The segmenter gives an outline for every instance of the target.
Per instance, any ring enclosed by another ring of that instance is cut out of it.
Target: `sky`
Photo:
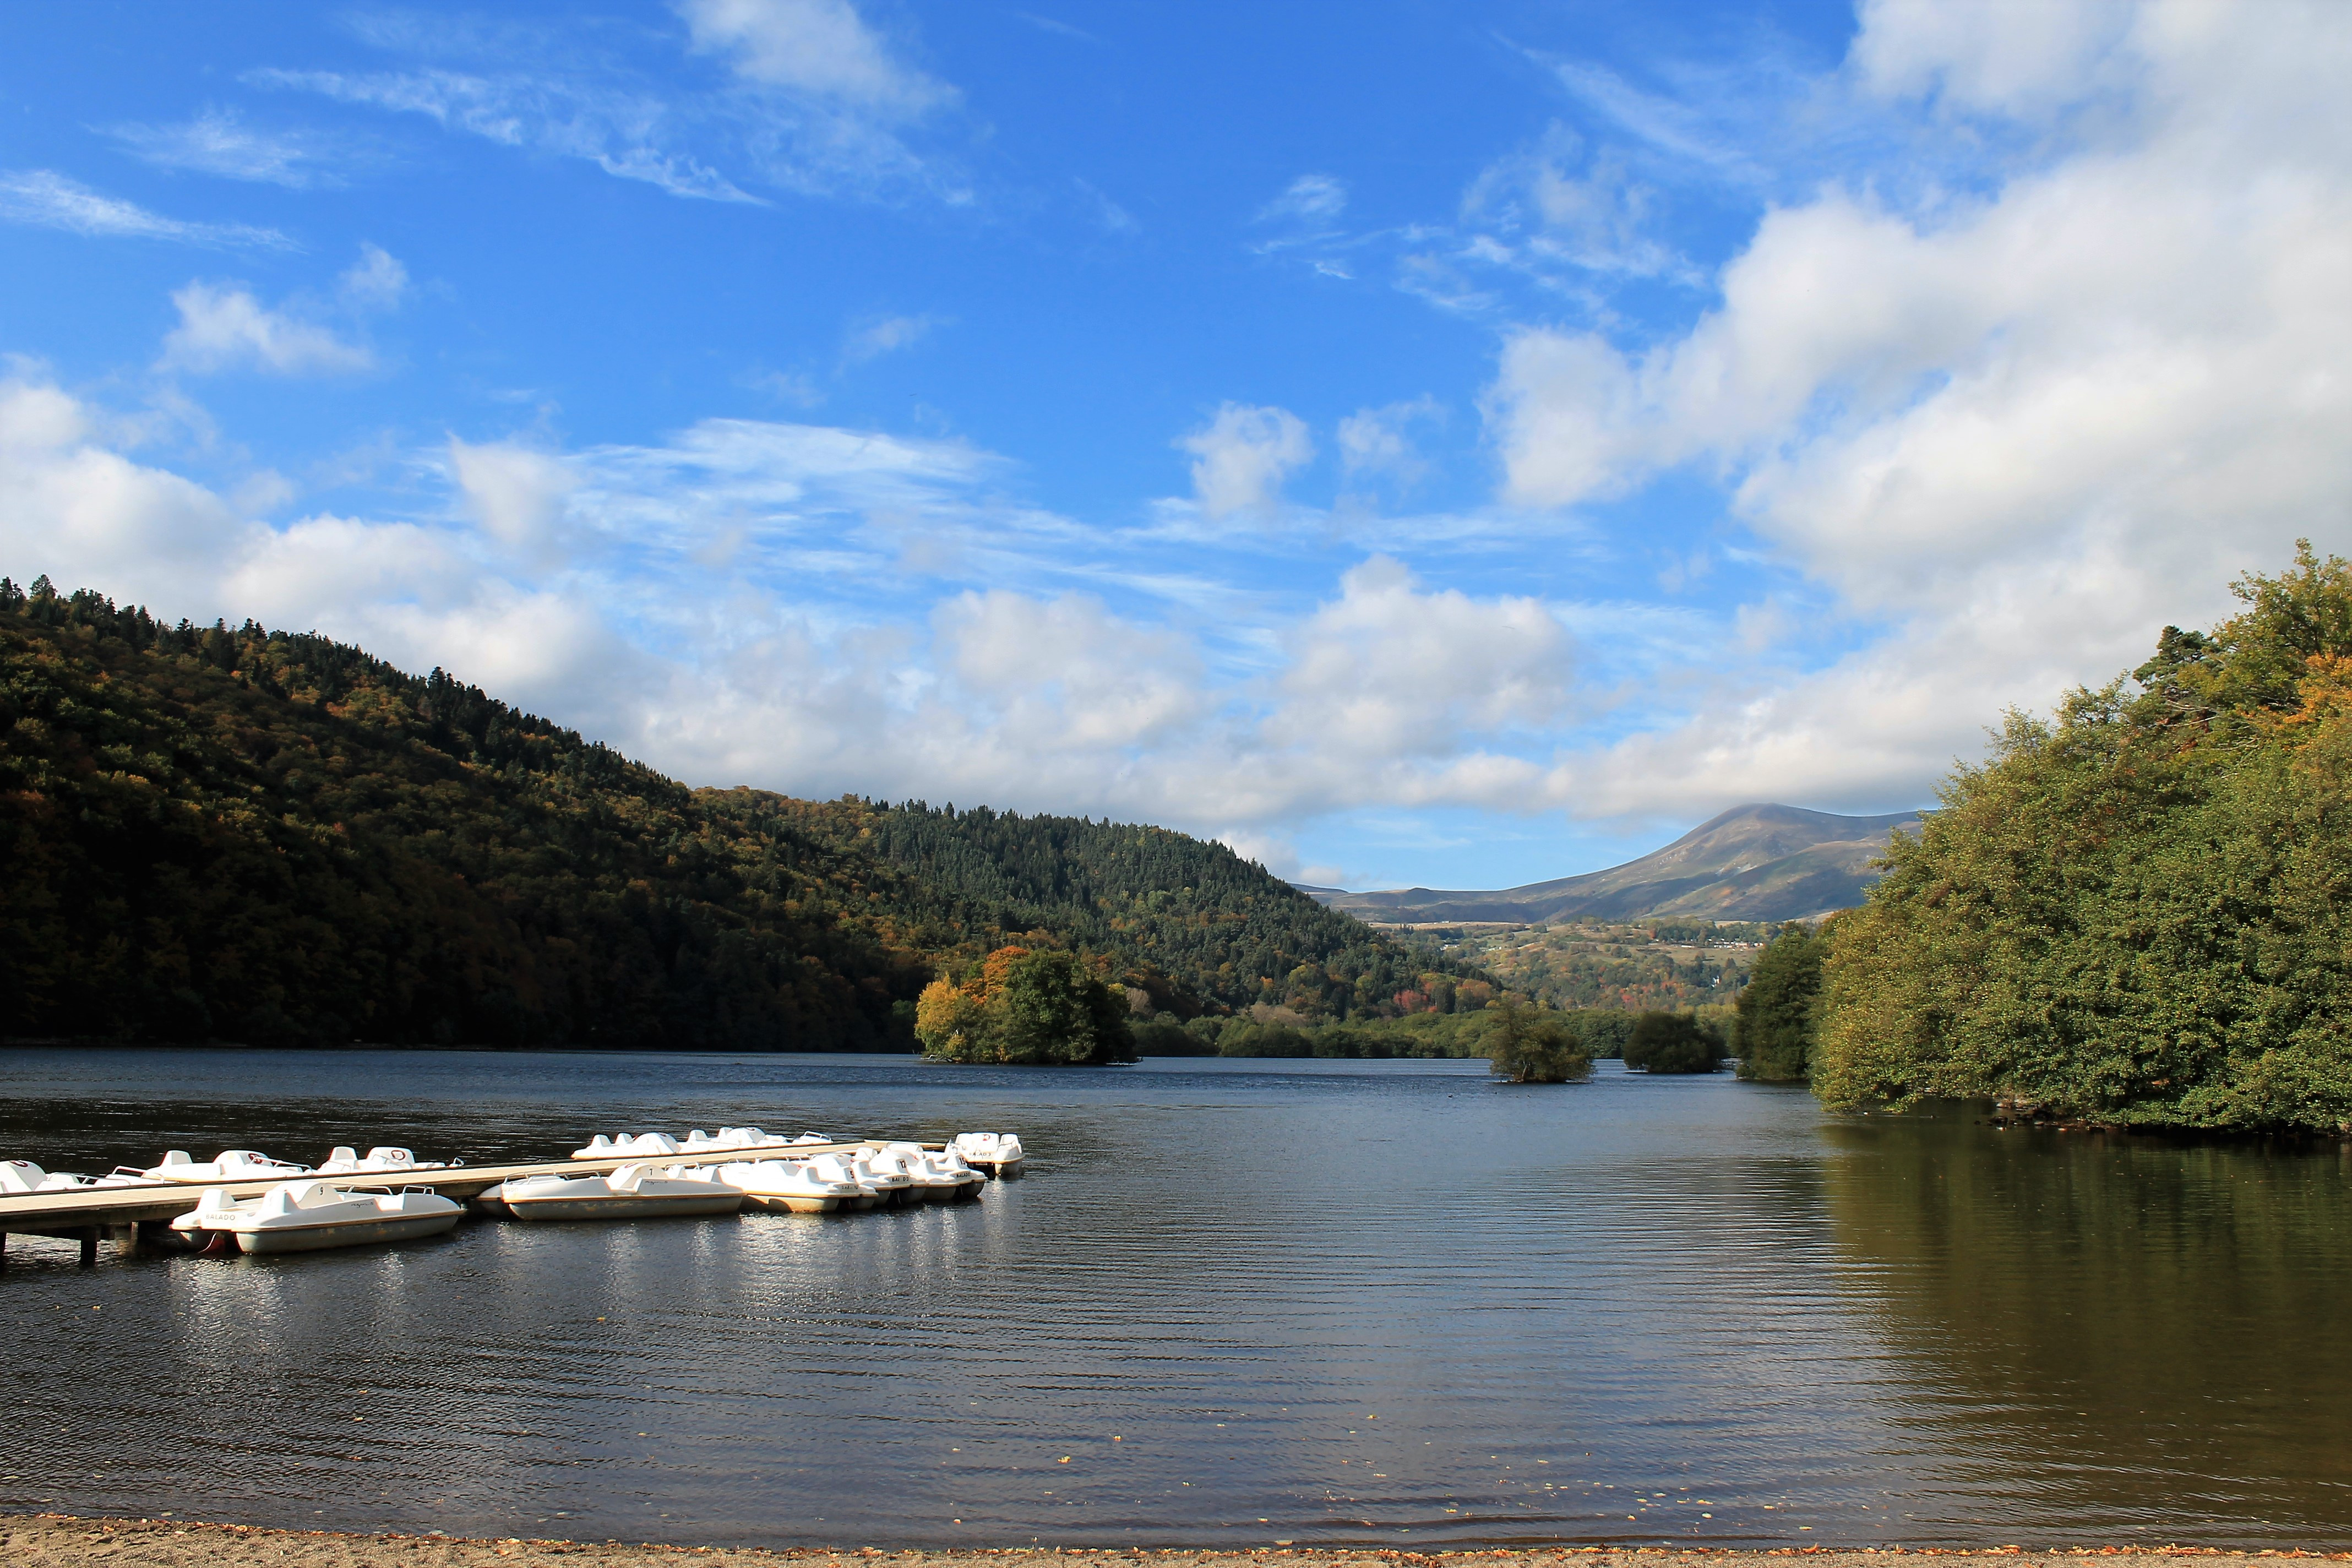
[[[97,589],[164,616],[325,632],[418,672],[436,666],[694,783],[1149,820],[1224,840],[1284,876],[1343,887],[1505,887],[1614,864],[1746,801],[1868,814],[1920,807],[2010,705],[2042,710],[2143,660],[2160,628],[2226,616],[2233,577],[2285,566],[2297,538],[2352,552],[2352,16],[2340,0],[1591,4],[1530,0],[722,0],[499,6],[0,5],[0,573]]]

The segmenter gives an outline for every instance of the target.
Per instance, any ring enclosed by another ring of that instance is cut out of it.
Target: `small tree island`
[[[1590,1075],[1591,1057],[1588,1047],[1564,1015],[1511,995],[1485,1008],[1484,1042],[1493,1075],[1513,1084],[1559,1083],[1583,1079]]]
[[[1092,973],[1078,956],[1068,952],[1007,946],[990,953],[961,984],[943,974],[923,991],[917,1006],[916,1033],[927,1058],[943,1061],[1007,1065],[1104,1065],[1138,1059],[1125,994]]]

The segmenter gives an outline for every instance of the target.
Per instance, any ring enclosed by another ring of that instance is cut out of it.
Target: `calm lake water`
[[[273,1258],[146,1257],[76,1268],[73,1244],[12,1237],[0,1289],[0,1509],[183,1514],[285,1525],[768,1544],[1690,1542],[1773,1544],[2352,1542],[2352,1158],[2342,1150],[1999,1131],[1959,1112],[1927,1119],[1829,1118],[1802,1091],[1601,1069],[1589,1086],[1506,1089],[1474,1064],[1160,1061],[1102,1071],[929,1068],[909,1058],[0,1050],[0,1153],[80,1170],[236,1145],[314,1162],[333,1143],[408,1142],[425,1158],[550,1157],[599,1131],[737,1124],[930,1138],[982,1127],[1022,1133],[1031,1173],[960,1209],[564,1226],[483,1223],[399,1248]]]

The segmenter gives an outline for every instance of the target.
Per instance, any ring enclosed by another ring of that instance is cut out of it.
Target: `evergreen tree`
[[[1759,955],[1748,983],[1737,1000],[1736,1042],[1740,1078],[1767,1081],[1797,1081],[1806,1078],[1816,1027],[1815,1008],[1828,942],[1798,922],[1785,925]]]

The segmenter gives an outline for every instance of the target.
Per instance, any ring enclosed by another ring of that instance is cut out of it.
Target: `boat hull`
[[[269,1255],[394,1243],[445,1233],[455,1228],[462,1212],[454,1210],[446,1213],[332,1222],[313,1225],[265,1227],[230,1231],[239,1249],[246,1254]]]
[[[745,1205],[750,1208],[775,1213],[818,1214],[837,1212],[844,1207],[845,1199],[839,1195],[808,1195],[749,1193],[745,1198]]]
[[[620,1194],[608,1195],[534,1199],[508,1196],[502,1205],[509,1217],[527,1221],[552,1221],[624,1219],[725,1215],[738,1212],[747,1200],[742,1193],[730,1191],[721,1194],[637,1195]]]

